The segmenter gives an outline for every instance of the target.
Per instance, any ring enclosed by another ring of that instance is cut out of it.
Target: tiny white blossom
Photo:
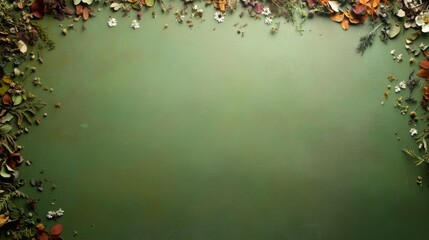
[[[394,55],[396,50],[394,49],[389,52],[391,53],[389,54]]]
[[[216,11],[214,15],[214,19],[219,23],[223,22],[225,18],[224,19],[224,15],[219,11]]]
[[[417,129],[413,128],[411,128],[410,131],[411,136],[417,135],[418,133]]]
[[[404,56],[401,54],[399,54],[396,58],[398,62],[402,61],[404,59],[402,57]]]
[[[136,21],[138,20],[133,20],[131,24],[131,28],[136,29],[138,29],[140,27],[138,22]]]
[[[406,85],[405,81],[401,81],[399,84],[399,87],[403,89],[407,88],[406,87]]]
[[[116,27],[117,25],[117,20],[114,18],[109,18],[108,25],[110,27]]]
[[[193,6],[193,10],[198,10],[198,6],[196,4],[194,5]]]
[[[401,88],[399,86],[395,86],[394,92],[395,91],[397,93],[401,91]]]
[[[272,22],[273,21],[272,18],[268,17],[266,17],[264,22],[266,23],[264,24],[270,25]]]
[[[261,13],[263,15],[267,16],[271,14],[271,12],[269,8],[270,7],[264,7]]]
[[[60,209],[56,211],[56,215],[58,216],[62,216],[64,213],[64,209],[63,211],[60,207]]]

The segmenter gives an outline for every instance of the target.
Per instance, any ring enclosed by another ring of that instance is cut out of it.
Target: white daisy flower
[[[394,91],[397,93],[401,91],[401,90],[400,86],[395,86]]]
[[[411,136],[417,135],[418,133],[417,129],[413,128],[411,128],[410,131]]]
[[[263,15],[267,16],[271,14],[271,12],[269,8],[270,7],[264,7],[261,13]]]
[[[223,22],[224,20],[224,16],[220,11],[216,11],[214,15],[214,19],[219,23]]]
[[[266,17],[264,22],[266,23],[264,24],[270,25],[272,22],[273,21],[271,17]]]
[[[401,81],[399,84],[399,87],[403,89],[407,88],[406,87],[406,85],[405,81]]]
[[[63,211],[60,207],[60,209],[56,211],[56,215],[58,216],[62,216],[64,213],[64,209]]]
[[[133,20],[131,24],[131,28],[136,29],[138,29],[140,27],[138,22],[136,21],[138,20]]]
[[[112,27],[116,27],[117,25],[117,20],[114,18],[110,18],[109,17],[108,26],[112,28]]]

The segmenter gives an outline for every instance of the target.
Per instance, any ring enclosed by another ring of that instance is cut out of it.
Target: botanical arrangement
[[[410,73],[408,80],[399,80],[393,75],[388,76],[389,84],[384,93],[385,99],[382,104],[395,93],[396,98],[395,107],[399,109],[401,114],[409,116],[410,134],[416,141],[416,150],[402,149],[405,153],[415,159],[417,164],[429,163],[427,141],[429,137],[429,127],[419,130],[424,124],[416,124],[429,121],[429,87],[426,83],[429,79],[428,46],[418,41],[420,36],[429,31],[429,1],[419,0],[353,0],[349,1],[343,0],[330,1],[326,0],[212,0],[202,1],[184,0],[180,8],[176,9],[162,0],[72,0],[5,0],[0,2],[0,154],[0,238],[19,239],[36,239],[40,240],[61,239],[62,225],[56,222],[48,230],[43,223],[58,219],[64,214],[64,210],[50,211],[43,217],[36,212],[37,201],[19,190],[26,182],[19,174],[19,168],[22,164],[31,165],[21,154],[23,147],[16,143],[20,136],[29,133],[29,125],[38,125],[47,114],[41,114],[40,110],[47,105],[36,97],[29,89],[43,87],[41,79],[37,77],[36,65],[43,64],[42,51],[55,49],[55,43],[50,40],[45,28],[38,23],[38,19],[51,16],[59,21],[67,19],[83,23],[96,15],[98,8],[102,6],[110,8],[113,14],[127,16],[136,16],[128,25],[135,30],[140,29],[140,21],[144,10],[149,10],[154,18],[159,14],[173,14],[178,24],[187,24],[189,28],[193,28],[193,21],[205,20],[205,8],[215,7],[215,14],[208,16],[220,24],[228,20],[228,15],[238,13],[240,18],[244,17],[262,21],[269,26],[269,33],[276,34],[280,29],[281,21],[285,19],[295,26],[296,30],[303,34],[303,22],[316,16],[324,16],[339,24],[344,31],[354,25],[366,23],[372,29],[357,41],[356,53],[363,54],[377,38],[381,41],[387,41],[401,33],[407,34],[405,48],[409,57],[408,62],[412,64],[419,62],[416,74]],[[111,16],[106,22],[106,27],[114,28],[121,22]],[[393,61],[401,62],[406,58],[403,54],[396,55],[396,50],[391,50]],[[32,179],[30,184],[43,192],[43,182]],[[236,25],[237,33],[243,37],[245,25]],[[71,24],[61,30],[64,35],[75,27]],[[418,185],[423,185],[423,177],[418,177],[417,181]],[[53,92],[52,88],[44,87],[47,92]],[[60,103],[54,103],[54,108],[60,108]],[[167,30],[168,25],[162,27]]]

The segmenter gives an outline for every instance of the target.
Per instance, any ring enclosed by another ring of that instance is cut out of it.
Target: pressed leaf
[[[82,0],[82,2],[88,4],[89,5],[93,3],[93,0]]]
[[[8,122],[13,119],[13,115],[8,112],[9,113],[7,113],[1,118],[1,122],[2,124]]]
[[[21,95],[13,95],[12,97],[12,101],[14,106],[21,104],[23,99]]]
[[[5,167],[6,166],[2,166],[0,172],[0,176],[3,178],[7,179],[11,178],[12,174],[7,171]]]
[[[119,3],[114,2],[114,3],[111,4],[110,7],[111,8],[115,11],[117,11],[122,8],[123,5]]]
[[[336,22],[340,22],[339,23],[343,21],[344,17],[344,14],[342,13],[334,13],[336,14],[332,14],[330,17],[331,20]]]
[[[155,1],[153,0],[145,0],[145,5],[149,7],[152,7],[154,5]]]
[[[380,0],[373,0],[372,4],[372,8],[375,8],[373,9],[377,8],[380,3]]]
[[[429,71],[425,69],[421,69],[415,74],[418,76],[427,79],[425,80],[429,80]]]
[[[9,221],[9,216],[5,214],[1,214],[0,217],[0,228]]]
[[[10,105],[11,103],[11,96],[7,93],[3,96],[2,101],[4,105]]]
[[[388,32],[389,38],[393,38],[395,37],[399,34],[400,30],[401,29],[399,24],[392,24],[389,29]]]
[[[363,13],[366,9],[366,6],[360,3],[357,3],[352,9],[354,13],[359,15],[359,14]]]
[[[32,13],[35,18],[42,19],[45,14],[45,5],[43,0],[36,0],[32,3],[31,7]]]
[[[9,75],[5,75],[4,77],[3,75],[2,81],[9,84],[12,83],[13,83],[13,81]]]
[[[5,134],[9,133],[12,129],[12,126],[8,124],[4,124],[0,126],[0,134]]]
[[[39,240],[49,240],[50,238],[49,233],[45,231],[40,231],[36,234],[36,238]]]
[[[62,225],[60,224],[55,224],[57,225],[53,225],[50,230],[50,234],[53,235],[60,235],[62,231]]]
[[[328,3],[331,9],[335,12],[339,12],[340,3],[337,1],[328,1]]]
[[[83,11],[83,6],[81,5],[76,5],[76,14],[78,15],[82,15]]]
[[[85,21],[89,19],[89,12],[90,14],[89,8],[85,7],[83,9],[83,20],[85,20]]]
[[[424,60],[420,62],[419,61],[419,66],[424,69],[429,69],[429,60]]]
[[[26,53],[27,51],[27,45],[21,40],[19,40],[17,44],[18,48],[19,49],[21,53]]]
[[[347,30],[349,26],[349,20],[345,18],[346,19],[343,19],[342,23],[341,21],[341,25],[343,29],[343,30]]]
[[[263,5],[261,3],[257,2],[255,5],[253,11],[254,9],[254,12],[259,14],[262,13],[263,9]]]

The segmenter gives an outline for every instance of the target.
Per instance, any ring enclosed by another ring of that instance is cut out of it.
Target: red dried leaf
[[[31,6],[32,13],[35,18],[42,19],[45,14],[45,8],[44,1],[42,0],[35,0]]]
[[[62,225],[60,224],[55,224],[57,225],[53,225],[50,230],[50,234],[56,236],[56,235],[60,235],[62,231]]]
[[[82,15],[83,11],[83,6],[81,5],[76,5],[76,14],[78,15]]]
[[[315,0],[307,0],[308,3],[311,8],[315,6],[316,4]]]
[[[262,13],[263,9],[263,5],[261,3],[257,2],[254,7],[255,14],[256,13],[258,14]]]
[[[427,79],[425,80],[429,80],[429,71],[425,69],[421,69],[415,74],[418,76]]]
[[[359,14],[358,15],[362,13],[366,10],[366,6],[360,3],[358,3],[353,7],[353,11],[355,14]]]
[[[49,236],[48,232],[44,231],[39,231],[38,233],[37,231],[36,238],[39,240],[49,240],[50,237]]]
[[[419,61],[419,66],[424,69],[429,69],[429,61],[428,60],[424,60],[420,62]]]
[[[3,96],[2,101],[4,105],[10,105],[12,102],[11,96],[7,93]]]

